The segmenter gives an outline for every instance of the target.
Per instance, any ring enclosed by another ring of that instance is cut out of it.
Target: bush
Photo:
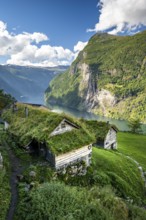
[[[116,196],[112,188],[108,187],[100,188],[95,186],[89,190],[81,188],[70,187],[58,182],[52,182],[50,183],[46,183],[39,185],[36,184],[33,189],[28,192],[25,192],[23,183],[21,186],[21,191],[20,195],[21,199],[17,208],[17,212],[15,218],[16,220],[20,220],[20,215],[22,220],[32,220],[36,219],[43,220],[79,220],[83,219],[88,220],[126,220],[143,219],[146,214],[146,211],[135,206],[130,205],[120,198]]]

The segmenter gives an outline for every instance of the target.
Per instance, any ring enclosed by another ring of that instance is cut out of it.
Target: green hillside
[[[146,170],[146,144],[145,146],[146,140],[146,135],[133,134],[127,133],[118,133],[118,150],[124,154],[129,156],[133,158],[135,160]]]
[[[81,219],[118,220],[116,219],[124,220],[145,219],[146,211],[141,207],[145,206],[145,189],[143,179],[136,163],[124,155],[129,155],[135,159],[145,168],[145,149],[144,145],[146,136],[142,135],[135,135],[127,133],[119,133],[118,138],[118,150],[105,150],[101,148],[93,147],[91,165],[87,168],[87,172],[85,176],[77,175],[73,176],[70,172],[70,167],[66,168],[66,172],[57,172],[48,165],[50,164],[41,157],[35,157],[28,155],[22,147],[26,144],[33,138],[39,141],[46,141],[50,149],[56,154],[64,153],[88,143],[94,142],[96,137],[102,138],[108,130],[109,124],[103,122],[89,121],[82,119],[78,120],[66,115],[54,113],[47,109],[35,107],[28,105],[29,112],[28,117],[25,117],[24,108],[26,105],[17,103],[18,111],[13,113],[11,108],[3,112],[3,118],[9,122],[10,126],[2,140],[3,149],[8,150],[7,147],[11,148],[11,153],[14,152],[19,159],[21,168],[23,166],[22,178],[18,183],[19,197],[18,204],[15,211],[15,219],[31,219],[68,219],[72,220]],[[48,136],[64,118],[79,126],[76,132],[71,131],[64,134],[56,135],[56,139]],[[7,201],[5,210],[3,215],[5,215],[8,208],[8,203],[10,195],[6,195]],[[33,176],[29,175],[32,173],[36,174]],[[3,156],[5,152],[1,150]]]
[[[83,119],[79,120],[63,114],[54,113],[47,109],[38,109],[37,107],[27,106],[29,110],[29,114],[27,118],[24,112],[24,108],[26,105],[18,103],[17,104],[18,109],[17,113],[13,113],[11,109],[4,112],[2,116],[6,120],[10,123],[9,133],[15,143],[22,147],[25,146],[34,138],[39,142],[44,141],[46,142],[48,148],[56,155],[61,154],[79,148],[88,144],[94,143],[98,137],[100,140],[104,138],[108,131],[110,125],[104,122],[91,121],[87,121]],[[137,202],[144,199],[144,184],[137,166],[134,162],[121,155],[116,151],[110,151],[99,148],[93,148],[92,164],[87,173],[87,176],[72,179],[72,178],[69,174],[68,177],[64,176],[63,179],[66,183],[77,186],[80,185],[84,186],[93,185],[99,185],[103,186],[110,185],[115,189],[120,196],[126,199],[129,196]],[[58,125],[64,118],[68,119],[71,122],[79,126],[79,129],[75,129],[69,132],[64,133],[59,135],[50,136],[50,134]],[[128,141],[125,141],[125,146],[122,141],[124,139],[124,133],[121,133],[118,143],[120,151],[126,154],[124,151],[124,146],[128,148]],[[137,153],[138,151],[140,155],[144,153],[143,140],[141,143],[141,148],[137,148]],[[135,146],[139,141],[139,137],[146,137],[144,136],[138,136],[135,140]],[[144,156],[143,158],[144,165],[145,165]],[[128,138],[131,138],[130,133]],[[129,142],[132,143],[132,138]]]
[[[9,105],[15,101],[15,100],[11,95],[7,94],[5,94],[3,90],[0,90],[0,111],[4,108],[9,106]]]
[[[110,117],[127,119],[130,117],[137,117],[141,119],[141,121],[146,122],[146,49],[146,30],[133,36],[116,36],[105,34],[95,34],[89,41],[88,45],[80,53],[77,58],[72,64],[69,70],[62,74],[58,75],[55,79],[51,81],[50,85],[46,91],[46,101],[49,103],[55,103],[81,110],[93,111],[93,112]]]

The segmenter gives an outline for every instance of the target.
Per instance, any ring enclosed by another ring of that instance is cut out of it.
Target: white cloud
[[[74,52],[78,52],[84,49],[84,48],[87,44],[89,42],[83,42],[79,41],[74,47]]]
[[[52,46],[48,44],[43,45],[43,41],[48,41],[48,37],[45,34],[36,32],[32,33],[25,32],[18,34],[11,33],[7,30],[7,26],[4,22],[0,21],[0,56],[5,56],[9,57],[9,58],[6,63],[9,64],[22,65],[43,66],[69,65],[70,65],[77,55],[79,51],[83,49],[83,47],[88,43],[86,42],[78,42],[76,46],[74,48],[74,52],[68,49],[63,48],[62,46]],[[41,41],[41,47],[39,44]]]
[[[113,29],[108,33],[112,34],[116,34],[122,32],[126,32],[130,33],[131,32],[136,32],[142,25],[146,26],[146,0],[100,0],[98,6],[100,10],[99,22],[96,24],[94,29],[89,29],[86,31],[93,31],[97,32],[100,31],[105,31],[111,29]]]
[[[11,59],[7,60],[8,65],[9,64],[24,65],[43,66],[49,66],[66,65],[70,65],[74,58],[74,53],[67,49],[65,49],[62,47],[52,47],[49,45],[42,45],[39,49],[37,46],[33,45],[27,45],[22,51],[16,54],[11,55]]]

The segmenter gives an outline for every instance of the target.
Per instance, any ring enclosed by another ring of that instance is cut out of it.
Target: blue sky
[[[79,51],[83,49],[86,45],[91,36],[97,32],[107,32],[110,34],[133,34],[145,29],[146,29],[146,0],[98,0],[29,0],[0,0],[0,63],[6,64],[43,66],[68,65],[75,59]]]
[[[74,46],[79,40],[86,41],[94,34],[92,33],[87,33],[86,30],[89,27],[93,26],[97,21],[98,15],[98,11],[96,7],[98,0],[23,0],[25,1],[17,0],[4,0],[0,2],[0,19],[8,24],[8,29],[12,31],[13,28],[17,28],[16,29],[15,33],[20,33],[24,31],[31,33],[34,32],[41,32],[45,34],[49,37],[51,45],[56,45],[60,46],[61,45],[66,48],[73,49]]]

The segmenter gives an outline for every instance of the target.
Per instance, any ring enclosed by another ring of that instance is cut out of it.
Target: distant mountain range
[[[31,67],[12,65],[0,65],[0,89],[2,89],[13,96],[19,101],[31,102],[38,103],[43,103],[44,92],[48,86],[49,82],[58,74],[65,71],[68,67],[65,66],[49,67],[44,68],[40,67]]]
[[[97,33],[90,39],[86,47],[81,51],[76,59],[65,73],[58,75],[50,84],[46,92],[46,101],[51,104],[57,104],[81,110],[91,111],[95,113],[109,117],[124,119],[129,119],[129,117],[140,118],[141,122],[146,122],[146,31],[145,31],[132,36],[116,36],[103,33]]]

